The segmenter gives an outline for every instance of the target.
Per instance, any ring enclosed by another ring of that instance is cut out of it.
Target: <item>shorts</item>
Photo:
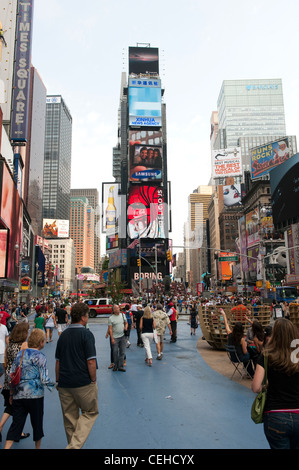
[[[66,329],[67,325],[68,324],[57,324],[57,330],[58,332],[62,332]]]

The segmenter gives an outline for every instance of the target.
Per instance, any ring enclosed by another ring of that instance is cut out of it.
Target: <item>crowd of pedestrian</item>
[[[43,435],[44,396],[47,390],[51,392],[56,388],[58,392],[68,449],[82,448],[98,416],[97,359],[95,339],[88,325],[89,306],[81,301],[64,303],[55,300],[49,302],[37,301],[31,310],[28,305],[0,304],[0,375],[5,375],[1,393],[4,399],[4,410],[0,423],[0,442],[5,422],[11,420],[4,447],[9,450],[15,442],[29,437],[30,433],[24,431],[26,417],[30,415],[35,448],[40,449]],[[252,379],[252,390],[256,393],[260,391],[267,367],[268,389],[264,421],[264,432],[271,448],[299,448],[299,360],[292,350],[299,342],[299,333],[288,317],[288,308],[284,306],[285,317],[275,321],[273,330],[262,328],[256,317],[256,310],[262,300],[257,296],[246,297],[232,296],[211,296],[208,300],[201,297],[164,296],[157,299],[153,297],[127,299],[124,308],[114,304],[106,335],[110,342],[110,370],[126,372],[126,349],[131,346],[132,330],[136,330],[137,347],[144,349],[144,363],[151,368],[153,364],[153,355],[156,348],[156,360],[161,361],[163,357],[163,347],[168,328],[171,344],[178,340],[178,316],[183,312],[189,315],[190,334],[195,335],[199,323],[198,312],[199,306],[219,305],[228,335],[228,343],[239,349],[240,356],[247,366]],[[42,351],[46,343],[53,341],[54,328],[58,333],[55,355],[55,380],[49,379],[46,356]],[[229,305],[234,316],[240,319],[232,328],[228,323],[223,305]],[[13,387],[10,380],[12,373],[17,371],[21,367],[20,382]],[[29,312],[34,313],[34,328],[30,331],[28,317]],[[246,336],[242,328],[244,321],[250,324]]]

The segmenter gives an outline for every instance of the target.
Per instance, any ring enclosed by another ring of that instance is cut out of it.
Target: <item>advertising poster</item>
[[[286,242],[288,250],[288,274],[299,275],[299,223],[296,224],[293,224],[287,229],[286,234]]]
[[[102,233],[105,233],[110,236],[112,243],[112,237],[115,243],[116,237],[119,231],[119,224],[121,204],[120,189],[120,183],[114,182],[110,183],[108,182],[102,184]]]
[[[69,220],[43,219],[43,229],[42,233],[43,237],[48,238],[68,238],[69,236]]]
[[[236,261],[231,261],[229,260],[235,258],[235,254],[234,253],[226,252],[221,252],[220,254],[220,258],[223,259],[227,257],[228,261],[219,261],[220,269],[219,268],[220,274],[220,279],[224,281],[230,280],[232,277],[232,268]]]
[[[241,150],[240,146],[232,148],[213,150],[212,155],[212,162],[213,178],[227,177],[238,176],[242,175]]]
[[[129,190],[127,215],[128,219],[128,235],[131,239],[140,238],[165,238],[164,215],[164,199],[163,188],[159,186],[137,185],[139,186],[131,186]]]
[[[129,79],[129,126],[134,127],[162,127],[162,118],[161,95],[161,79]]]
[[[251,178],[254,179],[259,178],[269,173],[269,171],[288,160],[291,156],[291,152],[289,149],[289,142],[287,138],[267,144],[251,149]]]
[[[130,148],[130,158],[129,181],[135,182],[161,181],[162,177],[162,146],[151,146],[140,144],[131,143]]]
[[[11,247],[8,252],[6,277],[10,279],[17,280],[18,278],[18,271],[16,262],[19,262],[18,258],[20,254],[20,249],[15,250],[15,246],[22,247],[23,208],[22,202],[11,175],[3,160],[0,163],[0,182],[2,178],[2,189],[1,198],[0,215],[5,228],[9,229],[9,238],[8,247]]]
[[[242,216],[239,220],[238,222],[239,226],[239,237],[240,253],[241,257],[240,258],[241,264],[241,268],[243,273],[247,273],[248,271],[247,250],[247,240],[246,227],[246,223],[245,216]]]
[[[259,225],[258,208],[257,208],[247,213],[245,217],[246,221],[247,246],[248,248],[260,242]]]
[[[8,230],[4,229],[0,229],[0,278],[5,278],[6,276],[7,247],[8,247]]]
[[[223,199],[224,205],[225,207],[240,206],[242,205],[242,203],[241,184],[236,184],[232,185],[229,185],[223,186]]]
[[[143,47],[129,47],[129,74],[149,74],[147,73],[155,74],[159,74],[159,48]]]

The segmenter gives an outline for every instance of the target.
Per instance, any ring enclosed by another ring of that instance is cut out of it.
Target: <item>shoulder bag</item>
[[[264,419],[263,415],[264,413],[264,408],[266,400],[267,390],[267,367],[268,357],[264,355],[264,363],[265,373],[263,382],[262,387],[262,391],[258,393],[252,405],[251,412],[251,419],[257,424],[263,423]]]
[[[21,375],[21,367],[25,350],[25,348],[22,353],[20,362],[19,366],[17,366],[14,372],[10,373],[10,378],[8,384],[10,388],[14,388],[15,387],[20,383]]]

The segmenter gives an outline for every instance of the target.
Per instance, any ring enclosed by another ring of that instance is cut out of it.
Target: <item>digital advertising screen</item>
[[[130,148],[130,162],[129,181],[134,182],[161,181],[162,177],[162,146],[152,146],[131,143]]]
[[[159,48],[143,47],[129,47],[129,74],[149,74],[147,73],[155,74],[159,74]]]
[[[162,118],[161,95],[161,79],[129,79],[129,126],[134,127],[162,127]]]
[[[164,203],[164,197],[163,188],[159,186],[140,185],[136,186],[132,186],[129,188],[127,213],[128,221],[127,227],[128,231],[128,235],[131,239],[140,238],[165,238],[165,216],[164,212],[165,208]]]

